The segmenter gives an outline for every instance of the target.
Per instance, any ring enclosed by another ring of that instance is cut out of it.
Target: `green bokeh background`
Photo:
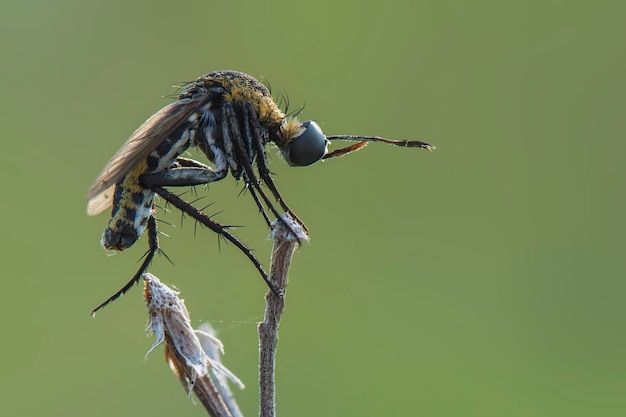
[[[356,154],[303,169],[291,169],[272,152],[276,182],[289,203],[311,229],[311,241],[296,253],[281,332],[277,374],[278,413],[282,416],[625,416],[626,412],[624,212],[626,85],[625,7],[622,2],[550,1],[291,2],[281,1],[8,1],[0,6],[2,117],[0,256],[2,260],[0,415],[105,416],[205,416],[203,408],[190,402],[161,359],[159,349],[145,362],[143,357],[153,341],[144,334],[146,315],[139,287],[92,319],[88,312],[131,277],[146,246],[145,239],[128,251],[108,258],[98,244],[108,216],[86,217],[84,195],[92,180],[129,134],[147,117],[169,102],[170,86],[215,69],[237,69],[269,80],[274,90],[287,92],[293,108],[306,104],[303,117],[318,120],[327,134],[370,134],[427,140],[439,147],[434,154],[373,144]],[[161,241],[175,265],[157,258],[150,271],[181,290],[195,323],[212,320],[226,346],[225,362],[249,387],[236,395],[246,416],[257,415],[256,363],[257,355],[256,322],[262,320],[264,284],[242,254],[205,231],[197,231],[173,212],[161,229],[173,238]],[[236,197],[242,186],[229,178],[210,187],[206,197],[221,222],[246,226],[235,231],[267,265],[271,241],[250,197]]]

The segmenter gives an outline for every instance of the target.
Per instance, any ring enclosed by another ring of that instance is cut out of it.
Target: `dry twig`
[[[221,374],[243,388],[241,381],[219,362],[219,354],[216,359],[209,357],[205,351],[197,336],[197,332],[191,326],[189,315],[183,300],[178,297],[179,293],[162,284],[156,276],[148,273],[142,275],[145,283],[144,296],[149,314],[149,329],[157,338],[147,355],[160,344],[164,344],[165,359],[168,363],[189,394],[193,391],[210,415],[214,417],[236,417],[241,415],[231,394],[225,399],[217,386],[224,382],[213,380],[214,373]],[[218,339],[207,333],[201,333],[204,338],[214,344],[223,352],[223,345]]]
[[[283,312],[288,281],[288,274],[293,254],[299,245],[299,241],[308,240],[308,236],[300,223],[291,218],[287,212],[282,217],[283,222],[276,220],[272,224],[272,236],[274,240],[270,271],[270,280],[275,288],[282,292],[282,296],[278,296],[271,291],[267,291],[265,296],[266,304],[264,321],[258,324],[260,358],[259,356],[260,411],[260,417],[275,417],[275,359],[278,340],[278,330],[281,317]],[[298,235],[295,237],[292,231]]]
[[[221,342],[213,336],[211,331],[195,331],[191,325],[189,315],[183,300],[178,297],[179,293],[162,284],[156,276],[148,273],[143,275],[145,285],[144,296],[150,317],[148,327],[157,339],[147,354],[163,342],[166,360],[175,374],[189,393],[193,391],[210,415],[214,417],[243,417],[226,382],[227,378],[242,387],[244,386],[232,373],[221,364],[218,351],[223,349]],[[266,305],[264,321],[258,324],[260,357],[259,361],[260,417],[275,417],[275,359],[278,340],[278,330],[284,307],[288,276],[292,257],[300,242],[309,238],[306,232],[289,214],[284,214],[281,221],[275,220],[272,225],[274,243],[271,260],[270,279],[275,288],[279,289],[282,295],[278,296],[270,289],[266,294]]]

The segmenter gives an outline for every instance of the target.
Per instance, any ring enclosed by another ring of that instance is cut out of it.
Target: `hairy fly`
[[[286,115],[274,101],[267,87],[249,75],[234,71],[215,71],[202,76],[182,89],[177,100],[161,109],[138,128],[108,163],[94,182],[87,193],[89,215],[97,215],[112,206],[111,217],[102,237],[102,245],[109,250],[121,251],[132,246],[147,229],[149,249],[139,270],[127,284],[95,309],[93,313],[125,293],[138,281],[159,249],[156,219],[154,213],[155,193],[235,244],[253,263],[269,286],[274,290],[261,265],[248,248],[240,242],[223,227],[163,187],[200,185],[218,181],[226,177],[229,170],[235,179],[243,180],[268,225],[271,221],[265,207],[278,219],[281,215],[260,184],[265,185],[278,205],[306,229],[303,224],[289,208],[272,180],[265,153],[265,146],[272,141],[290,166],[308,166],[320,160],[351,153],[371,142],[381,142],[398,146],[431,150],[435,148],[424,142],[344,135],[325,137],[317,123],[310,121],[300,122],[294,117]],[[212,167],[180,155],[191,147],[196,147],[212,162]],[[358,142],[328,153],[329,140],[350,140]]]

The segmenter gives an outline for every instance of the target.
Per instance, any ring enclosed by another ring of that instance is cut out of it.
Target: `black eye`
[[[310,121],[304,121],[301,126],[305,129],[302,134],[294,139],[290,145],[288,162],[293,166],[308,166],[320,160],[327,152],[327,147],[329,142],[324,135],[317,123]]]

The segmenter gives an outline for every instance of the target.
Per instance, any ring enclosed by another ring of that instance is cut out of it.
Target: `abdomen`
[[[195,130],[191,129],[190,124],[185,123],[168,138],[161,143],[146,159],[141,162],[115,186],[115,191],[113,199],[111,218],[103,234],[102,243],[106,249],[121,251],[132,246],[145,231],[149,217],[153,214],[153,205],[155,193],[141,184],[141,177],[147,174],[161,172],[171,167],[181,153],[194,143]]]

